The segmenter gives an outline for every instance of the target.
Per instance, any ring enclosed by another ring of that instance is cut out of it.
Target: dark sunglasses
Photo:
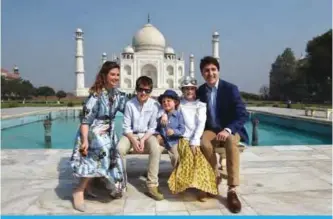
[[[146,94],[150,94],[152,91],[152,89],[151,89],[137,88],[136,91],[139,92],[145,92]]]

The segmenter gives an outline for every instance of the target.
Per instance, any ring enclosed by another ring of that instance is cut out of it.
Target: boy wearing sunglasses
[[[148,193],[154,200],[161,200],[165,197],[158,191],[158,176],[160,159],[163,148],[159,144],[154,134],[157,126],[157,116],[159,108],[159,103],[150,96],[152,91],[153,85],[152,79],[146,76],[140,76],[136,82],[136,96],[127,102],[124,113],[123,130],[123,135],[119,142],[118,147],[119,152],[125,163],[125,155],[133,148],[136,153],[149,153],[148,171],[146,184],[148,188]]]

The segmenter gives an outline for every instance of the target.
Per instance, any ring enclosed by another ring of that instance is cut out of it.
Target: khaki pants
[[[178,145],[179,144],[176,144],[172,146],[170,150],[168,150],[168,152],[171,162],[173,168],[175,168],[177,165],[179,160]],[[162,139],[161,135],[156,135],[156,137],[160,146],[165,146],[163,138]]]
[[[224,147],[226,152],[226,163],[228,178],[228,186],[239,186],[239,177],[240,157],[239,153],[238,144],[240,140],[240,136],[236,133],[235,135],[230,135],[225,142],[219,141],[216,140],[216,133],[209,130],[205,130],[202,136],[201,149],[206,158],[209,162],[218,176],[218,167],[217,160],[215,152],[215,147]]]
[[[158,186],[158,180],[159,166],[161,155],[162,152],[164,148],[161,147],[158,142],[155,136],[151,136],[145,141],[144,152],[145,154],[149,154],[148,168],[147,181],[147,187],[153,187]],[[125,157],[127,153],[128,153],[132,146],[130,141],[129,140],[126,136],[122,136],[118,144],[118,149],[121,156],[124,161],[124,168],[126,171],[126,159]],[[139,140],[138,136],[134,135],[138,140]]]
[[[170,150],[168,150],[168,152],[171,162],[173,168],[175,168],[177,165],[179,160],[178,145],[179,144],[176,144],[172,146]]]

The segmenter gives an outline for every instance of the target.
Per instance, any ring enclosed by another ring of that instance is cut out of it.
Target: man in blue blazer
[[[220,68],[218,60],[213,57],[208,56],[201,59],[200,66],[201,73],[206,82],[205,84],[201,85],[197,91],[197,97],[203,102],[207,103],[207,118],[205,130],[202,136],[201,149],[207,159],[216,173],[218,183],[220,183],[221,179],[218,169],[216,156],[214,148],[217,147],[225,147],[228,178],[228,187],[227,200],[228,206],[231,212],[236,213],[240,212],[241,208],[241,203],[238,198],[236,191],[236,188],[239,184],[239,176],[240,158],[238,146],[239,141],[241,141],[248,144],[248,135],[244,127],[245,122],[249,119],[249,115],[242,100],[237,86],[230,83],[219,78],[220,74],[219,73]]]

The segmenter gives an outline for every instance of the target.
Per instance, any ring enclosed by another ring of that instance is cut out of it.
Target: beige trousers
[[[171,162],[173,168],[175,168],[177,165],[179,160],[178,145],[179,144],[176,144],[172,146],[170,150],[168,150],[168,152]],[[163,138],[159,135],[156,135],[157,140],[161,147],[164,147],[165,146]]]
[[[179,144],[176,144],[172,146],[170,150],[168,150],[168,152],[171,162],[173,168],[175,168],[177,165],[179,160],[178,145]]]
[[[213,168],[218,175],[218,169],[217,160],[215,152],[215,147],[224,147],[226,151],[226,162],[228,178],[228,186],[239,186],[239,179],[240,157],[238,145],[240,140],[240,136],[236,133],[235,135],[230,135],[225,142],[219,141],[216,140],[216,133],[209,130],[204,131],[202,138],[201,150]]]
[[[160,146],[155,136],[150,136],[145,142],[144,148],[144,152],[145,154],[149,154],[148,169],[147,180],[147,187],[154,187],[159,185],[158,182],[159,165],[162,151],[164,150],[164,148]],[[118,149],[121,156],[124,161],[124,168],[126,171],[126,156],[132,147],[132,145],[128,138],[126,136],[122,136],[118,144]],[[139,136],[135,135],[134,136],[139,140]]]

